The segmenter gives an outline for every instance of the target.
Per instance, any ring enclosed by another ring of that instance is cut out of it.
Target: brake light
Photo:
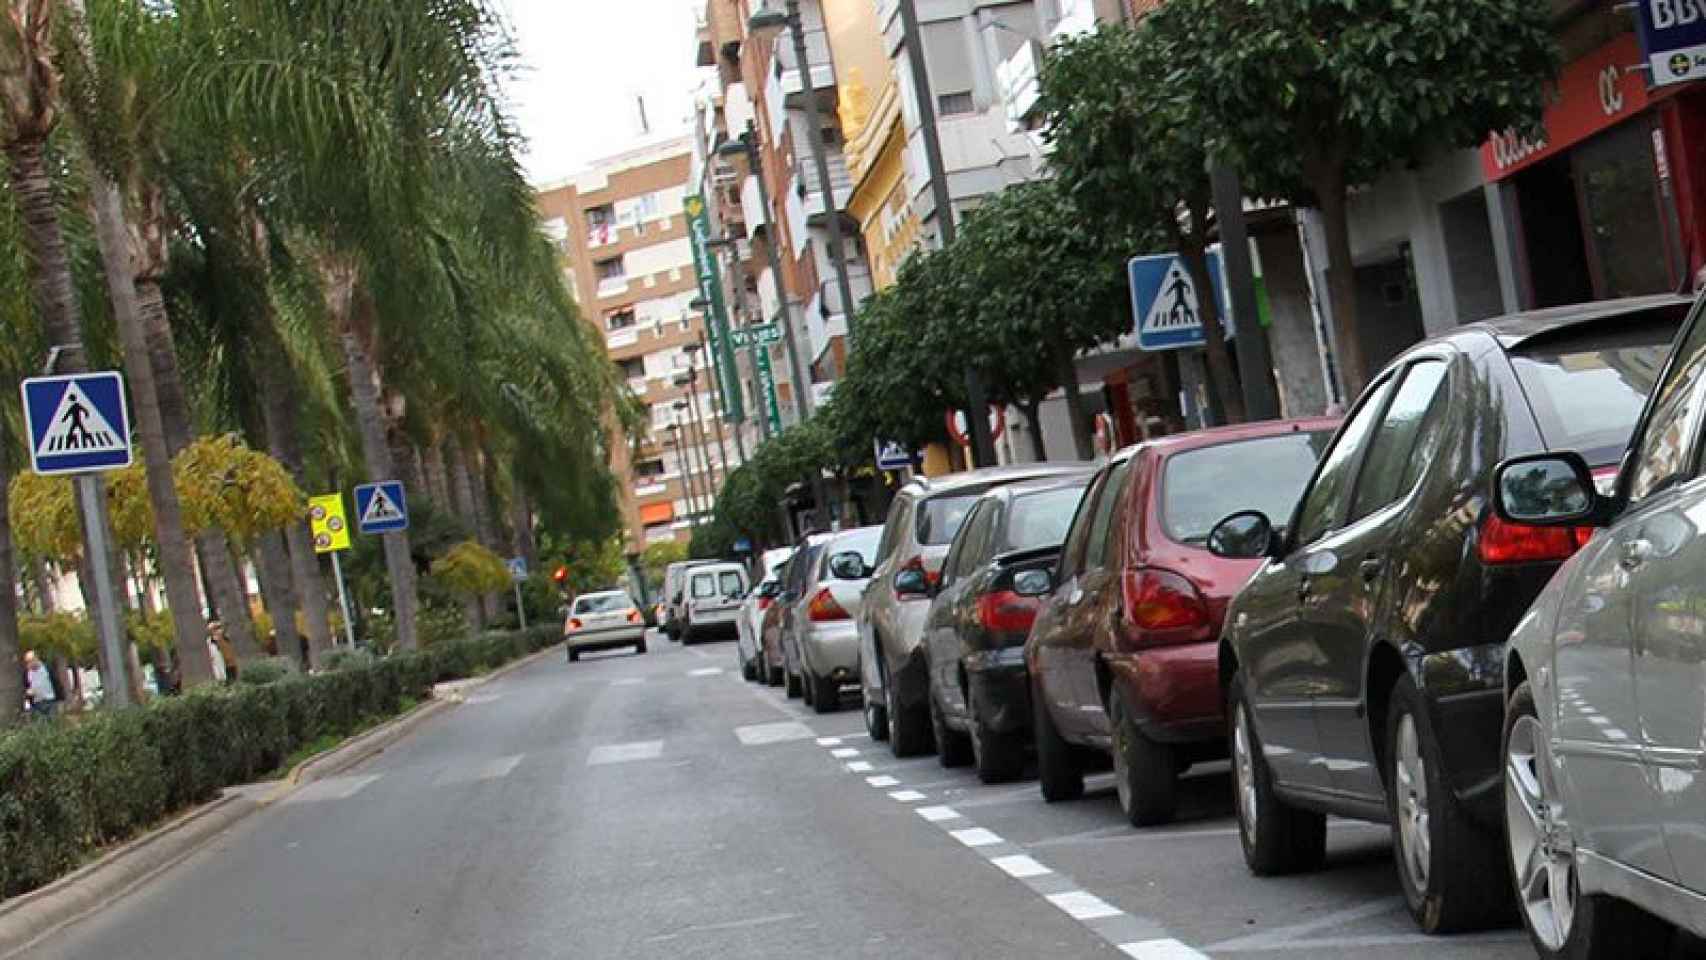
[[[569,630],[577,630],[581,629],[583,625],[581,620],[577,618],[571,618],[569,621]]]
[[[765,596],[767,597],[759,597],[757,604],[757,610],[762,611],[767,610],[773,601],[773,598]]]
[[[1158,568],[1139,568],[1126,572],[1122,578],[1122,590],[1128,638],[1136,644],[1144,646],[1195,642],[1212,638],[1213,624],[1206,600],[1191,581],[1178,573]]]
[[[630,623],[637,623],[641,622],[641,613],[637,610],[630,610],[627,616],[627,621]]]
[[[985,594],[979,598],[977,607],[978,619],[984,628],[992,632],[1019,634],[1028,634],[1037,615],[1040,604],[1037,600],[1021,596],[1014,592],[1005,590]]]
[[[1492,565],[1565,560],[1589,541],[1593,534],[1593,527],[1542,527],[1506,521],[1494,515],[1489,515],[1481,527],[1477,548],[1479,558],[1483,564]]]
[[[828,587],[823,587],[810,600],[808,606],[808,615],[810,620],[814,622],[824,622],[845,620],[850,619],[850,614],[839,604]]]

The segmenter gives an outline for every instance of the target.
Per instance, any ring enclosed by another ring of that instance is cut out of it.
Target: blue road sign
[[[31,463],[35,472],[48,475],[93,472],[124,468],[132,463],[128,413],[122,377],[117,371],[24,379],[20,387],[30,443]]]
[[[747,553],[752,551],[752,544],[750,539],[743,537],[736,540],[733,546],[734,551],[738,553]]]
[[[506,562],[512,579],[517,582],[524,582],[528,576],[528,569],[525,557],[511,557]]]
[[[1185,262],[1177,253],[1135,257],[1127,262],[1135,326],[1140,350],[1157,351],[1203,346],[1207,341],[1201,321],[1201,301]],[[1227,316],[1225,288],[1219,250],[1208,252],[1208,270],[1216,302],[1222,305],[1221,316]]]
[[[878,468],[885,471],[893,471],[905,469],[913,465],[913,453],[903,445],[897,442],[877,440],[875,444],[875,457]]]
[[[366,534],[384,533],[408,529],[408,518],[403,483],[395,481],[383,481],[358,486],[354,489],[359,532]]]
[[[1647,61],[1649,87],[1660,87],[1706,77],[1706,17],[1696,0],[1638,0],[1638,32],[1643,55]],[[1615,79],[1609,87],[1602,81],[1602,103],[1616,94]],[[1607,114],[1613,112],[1607,104]]]

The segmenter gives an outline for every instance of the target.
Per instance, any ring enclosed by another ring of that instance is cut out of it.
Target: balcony
[[[637,396],[644,396],[648,391],[648,382],[646,377],[642,376],[628,378],[627,384],[631,392]]]
[[[628,290],[628,278],[624,275],[600,279],[597,288],[597,296],[601,299],[605,299],[620,296]]]
[[[741,202],[742,214],[750,232],[756,230],[769,221],[760,198],[759,184],[755,174],[749,172],[741,183]]]
[[[817,174],[815,159],[809,156],[809,151],[801,157],[802,173],[795,185],[795,189],[801,194],[807,223],[814,226],[822,223],[826,214],[820,180]],[[853,190],[853,182],[847,167],[845,157],[840,149],[826,146],[831,188],[837,211],[845,211]]]
[[[747,124],[756,120],[753,102],[746,92],[744,81],[728,84],[724,91],[724,115],[726,127],[730,136],[738,137],[744,130]]]
[[[806,25],[804,36],[812,90],[826,90],[835,88],[836,78],[827,34],[821,24],[814,24],[813,20],[819,19],[814,4],[803,9]],[[775,58],[781,69],[780,85],[789,106],[795,106],[806,89],[798,65],[797,54],[791,32],[784,30],[777,34],[774,41]]]

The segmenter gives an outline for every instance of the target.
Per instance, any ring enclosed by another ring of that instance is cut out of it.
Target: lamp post
[[[685,413],[687,417],[687,425],[683,432],[686,436],[687,440],[698,452],[700,464],[699,481],[701,508],[701,516],[713,510],[714,492],[716,485],[716,478],[705,451],[703,433],[699,430],[693,407],[686,400],[676,400],[672,405],[678,417]]]
[[[749,29],[758,32],[786,26],[791,33],[806,106],[808,143],[812,152],[828,226],[828,246],[850,341],[854,333],[854,306],[849,276],[845,258],[839,206],[835,199],[829,171],[827,152],[823,141],[819,110],[808,54],[799,0],[786,0],[786,14],[770,11],[760,11],[749,18]]]
[[[672,422],[667,428],[669,438],[668,443],[676,452],[682,473],[684,489],[688,506],[690,527],[694,522],[694,518],[699,511],[691,461],[688,453],[681,441],[680,424]]]
[[[719,476],[726,478],[727,466],[720,453],[714,459],[707,450],[710,433],[704,422],[697,399],[698,368],[690,366],[688,371],[676,377],[675,382],[689,391],[687,401],[675,401],[678,407],[684,402],[697,440],[701,464],[704,468],[704,476],[709,479],[708,487],[713,501],[716,490],[720,488]]]
[[[715,451],[718,461],[718,467],[725,483],[730,470],[720,406],[720,394],[722,387],[715,362],[711,362],[706,368],[710,375],[711,385],[709,419],[715,429]],[[709,356],[702,329],[699,342],[686,344],[683,349],[688,356],[690,380],[696,381],[697,375],[696,358],[702,350]],[[695,388],[693,399],[697,402],[697,392]]]

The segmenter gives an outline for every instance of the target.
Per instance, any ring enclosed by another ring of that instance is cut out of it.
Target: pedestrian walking
[[[33,649],[25,652],[24,663],[26,706],[34,717],[45,720],[51,719],[57,710],[59,698],[50,669],[43,663]]]
[[[231,647],[230,641],[226,638],[222,622],[217,619],[213,619],[208,622],[208,632],[207,636],[208,650],[214,677],[221,684],[235,677],[237,671],[235,654]]]

